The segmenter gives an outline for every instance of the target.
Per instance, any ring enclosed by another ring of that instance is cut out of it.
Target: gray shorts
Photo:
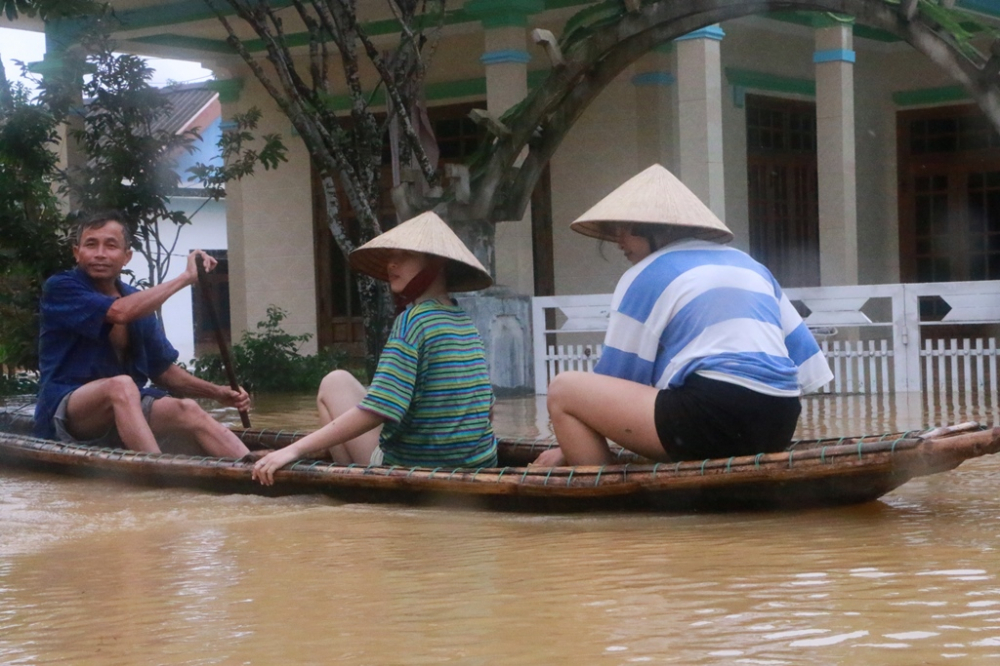
[[[68,432],[66,425],[68,401],[73,392],[70,392],[61,400],[53,417],[53,421],[57,439],[66,443],[106,448],[125,448],[115,425],[113,423],[108,431],[101,436],[90,440],[78,440]],[[157,398],[150,396],[143,396],[141,400],[142,410],[145,419],[149,424],[153,403]]]

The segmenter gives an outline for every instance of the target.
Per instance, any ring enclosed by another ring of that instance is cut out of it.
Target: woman
[[[634,266],[623,275],[615,291],[603,353],[593,373],[569,372],[558,374],[549,386],[548,411],[560,447],[541,454],[535,465],[599,465],[613,462],[608,439],[645,457],[660,461],[713,458],[782,450],[790,443],[801,408],[798,396],[819,388],[833,377],[816,342],[770,272],[742,251],[724,246],[734,235],[703,203],[666,169],[656,164],[623,184],[572,224],[570,228],[585,235],[616,242]]]
[[[273,485],[275,471],[306,455],[327,450],[335,461],[346,464],[446,467],[483,467],[496,465],[496,442],[490,418],[494,397],[488,375],[482,341],[471,320],[450,297],[448,291],[468,291],[487,288],[493,281],[481,264],[439,217],[430,211],[397,226],[350,253],[351,268],[388,282],[400,306],[409,306],[397,316],[368,391],[349,373],[338,369],[323,379],[317,399],[322,427],[288,447],[272,452],[255,463],[253,477],[265,485]]]

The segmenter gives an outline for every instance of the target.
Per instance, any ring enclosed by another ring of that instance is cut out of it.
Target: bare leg
[[[249,450],[235,434],[204,411],[194,400],[165,397],[157,400],[153,403],[150,421],[150,425],[153,432],[160,435],[179,435],[193,439],[206,454],[213,456],[239,458],[247,454]]]
[[[659,389],[629,381],[592,373],[576,372],[565,372],[557,375],[549,387],[547,404],[554,431],[567,465],[600,465],[614,462],[607,443],[608,439],[645,457],[658,460],[667,458],[656,431],[654,417],[655,399]]]
[[[76,389],[71,395],[67,404],[67,426],[72,435],[80,440],[92,439],[103,436],[114,424],[123,443],[127,448],[138,451],[155,452],[160,451],[153,433],[142,412],[140,391],[133,380],[127,374],[114,377],[92,381]]]
[[[335,370],[325,376],[321,383],[317,396],[317,407],[319,412],[321,428],[350,409],[358,405],[365,395],[365,389],[353,375],[343,370]],[[329,451],[334,461],[343,464],[359,464],[368,465],[372,454],[378,445],[381,427],[377,427],[354,439],[350,440],[339,446],[332,447]]]

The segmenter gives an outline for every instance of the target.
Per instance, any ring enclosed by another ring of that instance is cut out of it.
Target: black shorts
[[[790,444],[801,410],[799,397],[779,397],[762,394],[744,387],[691,374],[680,388],[660,391],[656,398],[654,418],[658,437],[671,460],[697,460],[782,451]]]

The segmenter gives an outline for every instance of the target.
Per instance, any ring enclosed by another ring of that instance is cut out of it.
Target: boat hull
[[[537,468],[526,465],[542,449],[552,445],[551,440],[502,440],[501,457],[506,467],[477,469],[409,468],[382,466],[345,466],[322,461],[300,461],[277,472],[274,486],[264,487],[251,480],[252,461],[177,454],[147,454],[118,449],[100,449],[31,438],[15,431],[25,428],[25,420],[7,419],[0,429],[0,457],[4,463],[91,477],[96,476],[159,486],[190,486],[221,492],[246,492],[267,495],[323,493],[348,502],[393,502],[523,511],[645,510],[663,512],[783,509],[856,504],[874,500],[913,478],[949,471],[968,459],[1000,451],[1000,428],[984,428],[971,423],[922,434],[912,433],[798,442],[787,452],[713,460],[653,464],[621,451],[619,464],[596,467]],[[251,449],[286,445],[305,432],[236,431]]]

